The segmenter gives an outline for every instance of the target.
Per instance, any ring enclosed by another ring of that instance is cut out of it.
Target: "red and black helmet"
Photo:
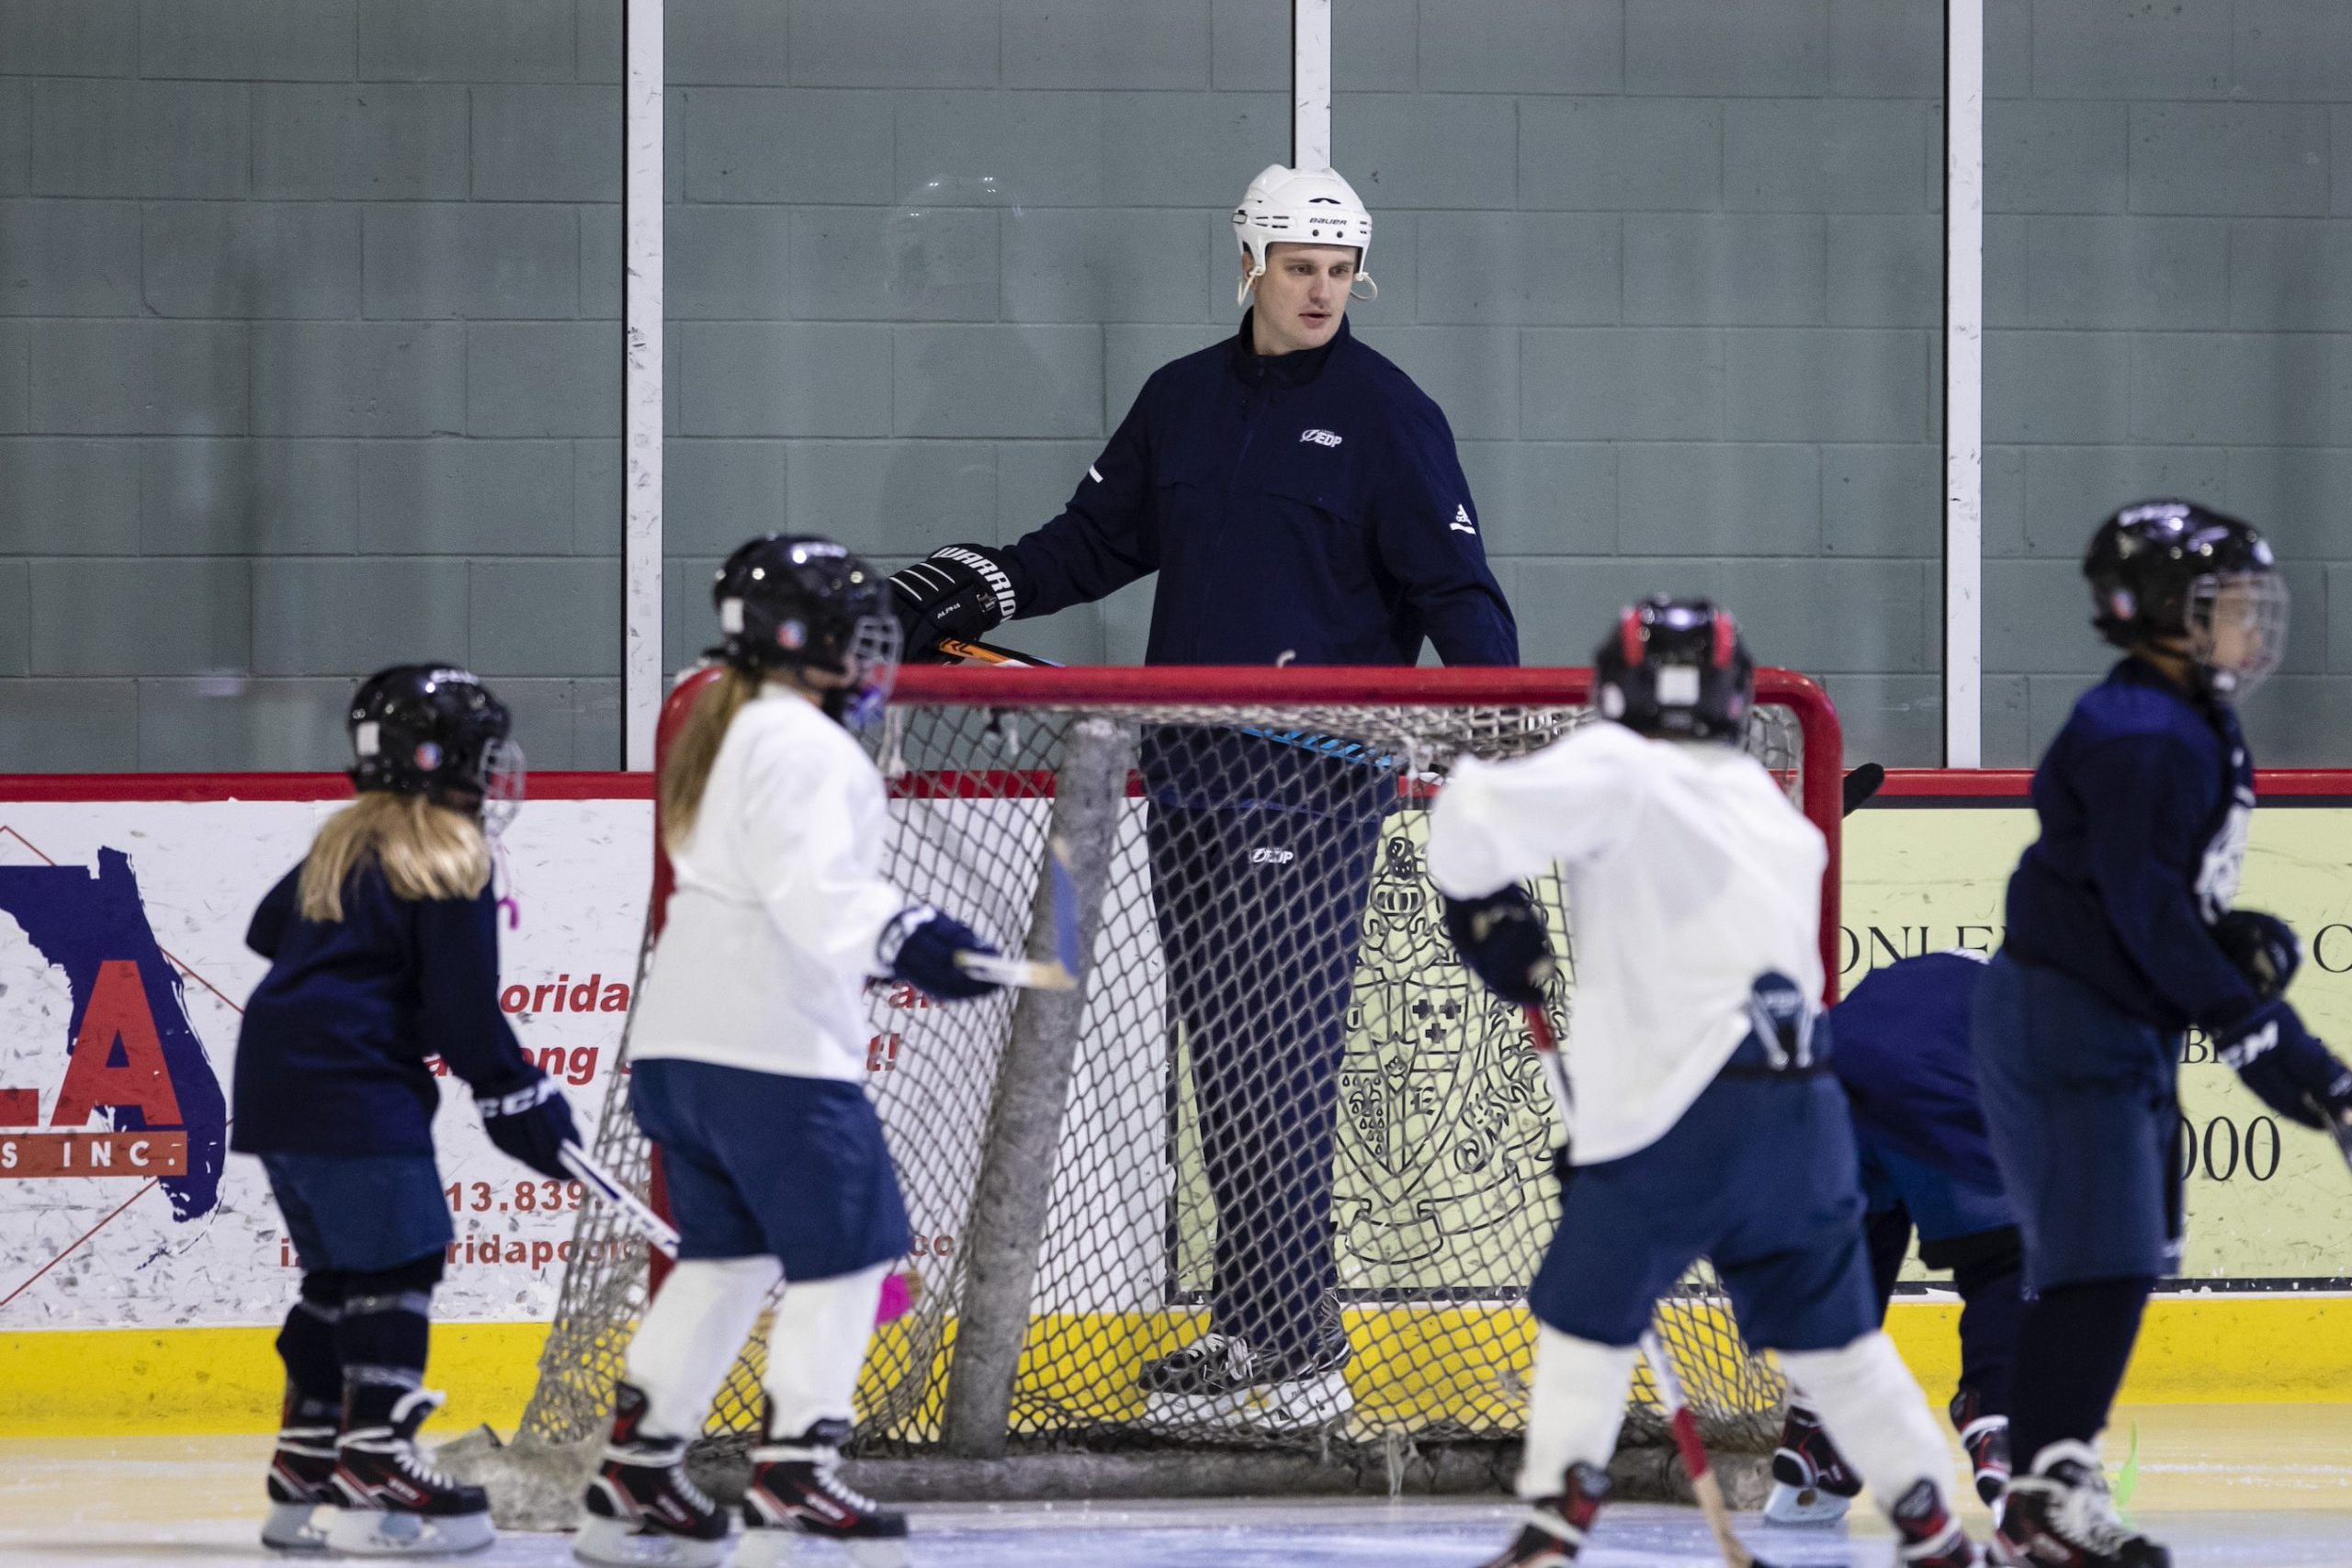
[[[1679,598],[1660,594],[1622,611],[1613,632],[1596,651],[1596,705],[1601,715],[1647,737],[1744,743],[1753,694],[1754,666],[1731,614],[1704,598]]]

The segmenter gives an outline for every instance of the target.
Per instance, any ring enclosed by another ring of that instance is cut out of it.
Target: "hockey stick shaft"
[[[1572,1099],[1564,1065],[1558,1051],[1557,1038],[1544,1007],[1540,1004],[1528,1004],[1523,1008],[1532,1041],[1549,1089],[1561,1118],[1564,1135],[1568,1128]]]
[[[675,1260],[681,1242],[677,1231],[574,1142],[563,1145],[560,1156],[564,1167],[653,1247]]]
[[[1655,1325],[1643,1333],[1639,1342],[1668,1414],[1671,1433],[1691,1483],[1693,1493],[1728,1568],[1771,1568],[1747,1549],[1732,1529],[1728,1507],[1685,1398],[1679,1377]]]

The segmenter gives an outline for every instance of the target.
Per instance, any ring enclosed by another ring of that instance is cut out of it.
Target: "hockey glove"
[[[2272,1000],[2228,1026],[2217,1026],[2211,1031],[2217,1057],[2238,1073],[2243,1082],[2278,1114],[2310,1128],[2332,1130],[2352,1116],[2352,1071],[2306,1030],[2295,1010],[2283,1000]]]
[[[1012,617],[1019,611],[1020,588],[1026,583],[1027,572],[1009,552],[961,543],[944,547],[889,577],[895,611],[902,627],[904,656],[910,660],[934,659],[942,638],[975,639]]]
[[[544,1176],[558,1179],[572,1179],[559,1155],[565,1144],[578,1141],[572,1111],[559,1083],[543,1073],[537,1073],[507,1092],[478,1094],[477,1103],[487,1134],[497,1148]]]
[[[956,960],[963,953],[994,956],[999,953],[968,927],[927,905],[915,905],[904,909],[886,926],[876,950],[884,970],[890,977],[911,984],[936,1000],[967,999],[989,994],[999,987],[967,973]]]
[[[2301,954],[2300,942],[2292,929],[2279,918],[2256,910],[2230,910],[2212,924],[2211,932],[2218,944],[2267,1003],[2282,996],[2299,967]]]
[[[1516,1006],[1542,1006],[1545,988],[1557,968],[1542,916],[1524,889],[1514,883],[1492,894],[1471,900],[1444,899],[1445,929],[1466,965],[1497,995]]]

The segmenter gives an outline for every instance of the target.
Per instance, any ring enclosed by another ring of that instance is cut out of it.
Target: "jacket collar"
[[[1271,378],[1280,385],[1302,386],[1317,378],[1334,352],[1351,340],[1351,327],[1344,314],[1333,336],[1320,347],[1277,355],[1261,355],[1254,351],[1254,307],[1243,316],[1238,333],[1228,343],[1229,362],[1234,374],[1246,384],[1255,387]]]

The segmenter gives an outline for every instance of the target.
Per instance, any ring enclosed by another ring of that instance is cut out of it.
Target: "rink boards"
[[[258,1428],[274,1416],[279,1376],[268,1344],[295,1273],[256,1166],[221,1151],[237,1007],[264,967],[241,943],[249,911],[334,807],[334,780],[105,780],[106,798],[71,798],[72,785],[0,783],[0,1432]],[[2277,1123],[2193,1043],[2181,1073],[2191,1168],[2189,1280],[2220,1291],[2160,1299],[2134,1369],[2133,1398],[2352,1398],[2352,1303],[2333,1293],[2351,1269],[2352,1179],[2323,1139]],[[503,849],[518,921],[502,933],[506,1005],[525,1045],[592,1111],[607,1091],[639,942],[650,818],[640,782],[616,775],[542,776]],[[433,1382],[453,1391],[452,1417],[510,1422],[519,1407],[570,1245],[574,1196],[496,1156],[452,1085],[436,1134],[459,1240],[439,1300]],[[1951,778],[1896,776],[1882,801],[1847,824],[1847,977],[1911,951],[1997,942],[2002,883],[2032,827],[2007,774],[1967,780],[1978,793],[1954,797]],[[2284,914],[2312,943],[2294,997],[2319,1032],[2352,1042],[2352,775],[2300,775],[2267,787],[2246,866],[2243,902]],[[1396,1332],[1403,1316],[1442,1314],[1455,1339],[1494,1348],[1493,1409],[1432,1411],[1481,1426],[1509,1417],[1527,1327],[1510,1304],[1408,1303],[1355,1308],[1352,1333]],[[1117,1359],[1188,1332],[1188,1314],[1106,1299],[1037,1333]],[[1902,1301],[1892,1326],[1923,1377],[1949,1378],[1948,1306]],[[917,1274],[944,1267],[956,1241],[949,1225],[918,1213]],[[1429,1393],[1408,1385],[1360,1388],[1358,1398],[1418,1410]],[[1046,1269],[1083,1279],[1083,1263],[1049,1245]],[[876,1070],[920,1070],[878,1048]],[[1065,1160],[1110,1155],[1076,1145]]]

